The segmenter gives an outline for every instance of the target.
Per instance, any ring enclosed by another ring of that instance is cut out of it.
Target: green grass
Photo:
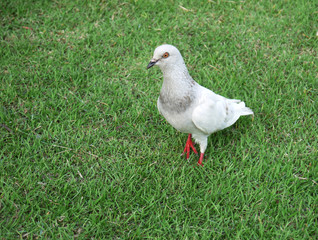
[[[318,23],[317,0],[278,1],[126,1],[5,1],[0,2],[0,80],[0,239],[103,239],[318,239],[318,166],[317,162],[318,86],[317,76]],[[171,43],[179,48],[194,80],[224,96],[243,100],[255,113],[255,117],[242,117],[234,126],[210,136],[204,162],[204,168],[196,167],[197,156],[191,154],[190,163],[180,156],[187,137],[173,129],[157,111],[156,104],[162,81],[160,69],[145,70],[155,47],[164,43]]]

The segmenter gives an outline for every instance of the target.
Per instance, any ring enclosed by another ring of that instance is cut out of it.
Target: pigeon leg
[[[191,139],[192,135],[190,134],[189,133],[188,138],[186,144],[186,145],[182,154],[182,156],[185,152],[187,153],[186,158],[189,159],[190,149],[191,148],[194,152],[195,153],[197,154],[197,152],[195,148]]]
[[[199,160],[197,164],[198,165],[203,166],[202,161],[203,161],[204,153],[201,153],[200,156]]]

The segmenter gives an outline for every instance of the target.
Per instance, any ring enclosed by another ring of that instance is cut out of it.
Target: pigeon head
[[[184,64],[183,59],[178,49],[175,47],[171,45],[166,44],[164,45],[159,46],[155,49],[153,57],[147,67],[147,69],[148,69],[155,65],[159,66],[162,70],[175,66],[175,65]]]

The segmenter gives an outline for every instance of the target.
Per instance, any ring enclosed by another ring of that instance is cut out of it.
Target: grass
[[[1,239],[139,239],[143,238],[158,239],[318,239],[318,222],[317,107],[318,93],[317,70],[318,24],[317,1],[279,1],[133,1],[4,1],[0,2],[1,27],[0,32],[0,79],[0,233]],[[164,43],[171,43],[179,48],[194,80],[226,97],[242,99],[255,113],[255,117],[242,117],[234,126],[210,136],[203,168],[196,167],[197,156],[191,154],[190,163],[180,156],[187,137],[173,129],[157,111],[156,104],[162,81],[160,69],[145,70],[155,47]]]

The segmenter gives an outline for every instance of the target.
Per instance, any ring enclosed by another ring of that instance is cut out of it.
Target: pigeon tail
[[[228,127],[234,124],[239,118],[241,116],[249,115],[253,115],[254,114],[252,110],[250,108],[246,107],[244,102],[240,100],[232,99],[234,100],[230,100],[230,104],[232,108],[233,106],[233,113],[235,113],[233,117],[230,119],[226,125],[226,127]]]
[[[241,116],[250,115],[254,115],[254,113],[250,108],[246,107],[245,106],[242,110],[241,108]]]

